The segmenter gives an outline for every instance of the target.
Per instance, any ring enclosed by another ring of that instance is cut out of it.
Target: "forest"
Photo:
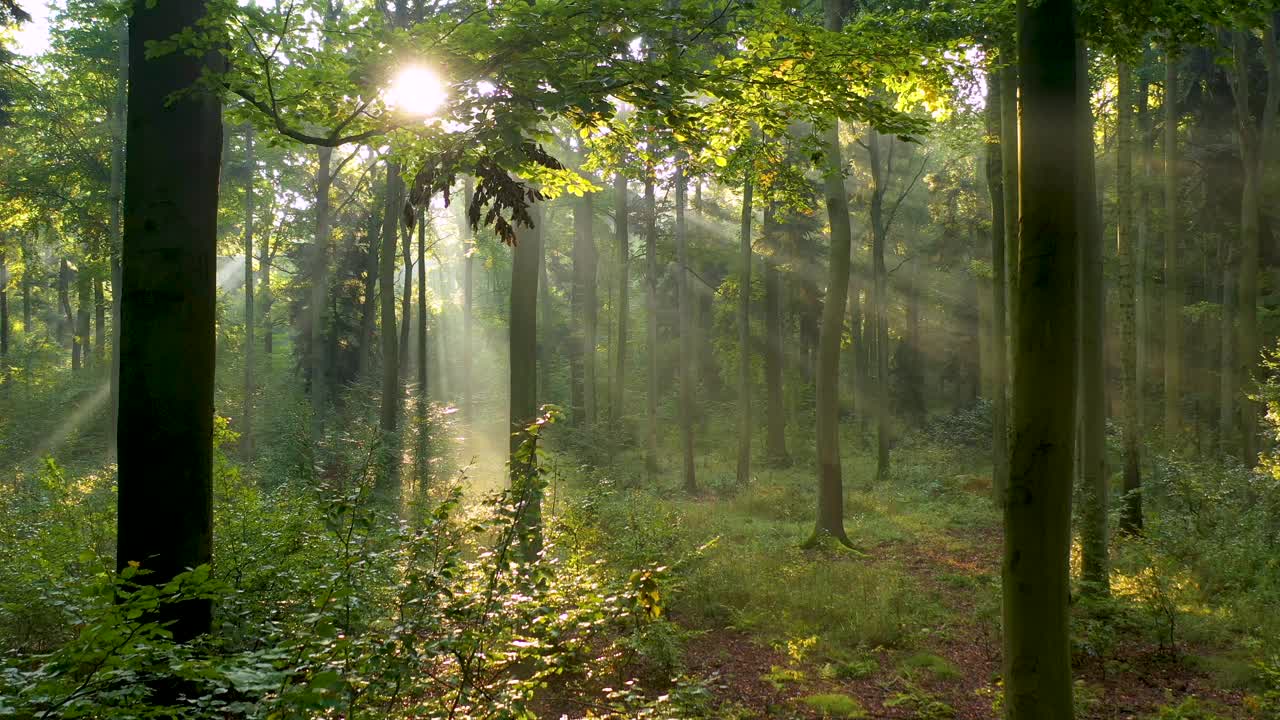
[[[0,718],[579,720],[1280,720],[1280,4],[1273,0],[0,0]]]

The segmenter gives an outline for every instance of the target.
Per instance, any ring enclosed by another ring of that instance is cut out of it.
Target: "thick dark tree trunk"
[[[987,144],[986,174],[992,213],[991,260],[993,271],[992,281],[990,374],[992,381],[993,476],[992,481],[993,496],[997,506],[1001,505],[1008,478],[1008,450],[1007,393],[1009,378],[1006,360],[1008,356],[1007,323],[1007,298],[1006,243],[1013,240],[1005,235],[1004,179],[1003,168],[1004,143],[1008,142],[1001,132],[1002,73],[996,69],[987,73],[988,89],[986,115],[987,136],[994,139]],[[1011,62],[1010,58],[1002,53],[1001,62]]]
[[[152,572],[135,579],[162,585],[184,570],[210,563],[212,547],[212,450],[215,343],[215,292],[218,189],[222,126],[219,98],[200,92],[184,94],[208,71],[220,71],[221,58],[177,53],[147,60],[147,48],[197,25],[207,9],[203,0],[170,0],[160,3],[135,1],[129,27],[130,58],[124,207],[119,439],[117,565],[121,570],[136,562]],[[177,603],[162,613],[176,641],[183,642],[210,631],[211,603],[194,599]]]
[[[511,486],[517,490],[533,480],[532,456],[520,454],[520,446],[530,439],[526,430],[537,417],[538,407],[537,335],[540,275],[539,266],[543,252],[543,234],[540,208],[531,212],[536,226],[531,229],[517,225],[517,243],[514,249],[510,291],[509,350],[510,392],[509,401]],[[538,491],[531,489],[522,519],[522,549],[526,559],[534,559],[542,550],[541,519],[541,497]]]
[[[1071,720],[1073,713],[1068,601],[1070,593],[1069,564],[1077,389],[1076,346],[1079,222],[1078,175],[1081,135],[1077,127],[1085,99],[1079,92],[1075,56],[1077,12],[1073,0],[1042,0],[1034,6],[1019,2],[1018,52],[1021,86],[1020,240],[1013,420],[1009,485],[1004,511],[1003,609],[1004,613],[1003,658],[1006,720]]]
[[[400,401],[399,355],[395,298],[395,276],[396,241],[401,208],[402,186],[399,165],[388,163],[388,186],[381,235],[379,278],[379,299],[381,328],[382,376],[379,421],[379,428],[387,445],[387,465],[383,474],[386,491],[392,492],[398,463],[398,455],[394,453],[395,435],[397,431]]]
[[[816,385],[817,517],[811,544],[828,539],[850,546],[843,524],[844,501],[839,436],[839,363],[851,263],[851,227],[839,133],[839,121],[833,117],[823,135],[826,164],[824,171],[825,202],[830,228],[830,250],[826,292],[817,349]],[[843,27],[844,4],[839,0],[824,0],[824,28],[838,33]]]

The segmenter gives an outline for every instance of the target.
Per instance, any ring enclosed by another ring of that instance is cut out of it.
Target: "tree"
[[[1178,126],[1180,117],[1178,109],[1178,78],[1177,55],[1172,42],[1167,42],[1165,50],[1164,111],[1164,132],[1163,136],[1165,216],[1164,253],[1164,424],[1166,445],[1173,446],[1181,432],[1182,372],[1182,313],[1184,294],[1178,258],[1181,249],[1181,228],[1179,188]]]
[[[521,446],[530,439],[526,430],[537,418],[537,324],[539,280],[538,263],[543,251],[542,210],[535,205],[531,228],[517,225],[517,237],[511,270],[509,331],[510,375],[509,417],[511,434],[509,459],[511,487],[518,489],[533,481],[533,458],[521,454]],[[524,519],[523,546],[526,559],[531,560],[541,553],[541,500],[537,490],[529,501]]]
[[[738,390],[738,447],[736,481],[741,486],[749,484],[751,475],[751,441],[752,429],[751,406],[751,340],[750,325],[752,258],[752,214],[753,172],[749,169],[743,185],[739,246],[739,260],[742,266],[739,283],[738,314],[738,337],[739,359]]]
[[[1006,243],[1014,239],[1006,237],[1003,160],[1006,140],[1001,133],[1002,105],[1006,98],[1002,87],[1003,73],[998,69],[987,72],[987,104],[986,113],[987,143],[986,174],[991,206],[991,260],[993,271],[991,287],[992,345],[990,374],[993,379],[992,405],[993,459],[993,496],[998,506],[1001,502],[1008,475],[1008,458],[1007,389],[1008,377],[1007,310]],[[1007,56],[1001,60],[1005,63],[1011,63]]]
[[[255,186],[257,167],[254,152],[254,133],[251,125],[245,127],[245,162],[246,180],[243,203],[244,221],[243,240],[244,252],[245,334],[244,382],[241,438],[244,455],[251,458],[253,454],[253,431],[252,420],[254,385],[254,357],[255,347],[254,326],[255,322],[253,262],[254,258]]]
[[[629,267],[631,250],[628,226],[628,195],[627,178],[621,171],[614,175],[614,223],[617,258],[616,272],[618,287],[617,309],[618,321],[618,332],[615,349],[615,365],[610,404],[610,424],[616,431],[625,409],[626,394],[625,390],[628,347],[628,329],[630,277]]]
[[[685,218],[686,191],[683,158],[677,158],[674,181],[675,187],[675,241],[677,257],[677,275],[676,279],[679,338],[679,421],[682,444],[683,468],[682,477],[683,487],[686,492],[695,493],[697,489],[694,459],[693,404],[695,391],[693,366],[694,358],[691,299],[688,284],[688,275],[691,271],[688,261],[688,242]]]
[[[1020,220],[1014,383],[1009,487],[1003,509],[1005,528],[1002,590],[1004,607],[1003,653],[1006,719],[1011,720],[1071,720],[1073,714],[1068,602],[1071,499],[1074,472],[1075,416],[1077,374],[1075,349],[1080,221],[1078,186],[1081,95],[1076,61],[1077,19],[1073,0],[1044,0],[1033,5],[1019,2],[1018,57],[1021,99],[1019,192]]]
[[[129,24],[129,87],[123,222],[117,567],[123,569],[135,563],[152,572],[140,580],[161,585],[186,569],[210,563],[212,548],[212,462],[216,237],[222,125],[219,98],[197,84],[205,73],[222,69],[218,52],[174,52],[149,59],[150,46],[197,27],[206,13],[207,3],[201,0],[169,0],[161,4],[137,0]],[[165,610],[175,639],[183,642],[210,630],[211,608],[207,601],[191,599]]]
[[[762,235],[768,250],[764,265],[764,307],[766,334],[765,367],[766,401],[766,455],[771,465],[784,466],[790,462],[787,450],[785,429],[786,417],[783,402],[783,364],[781,300],[782,291],[778,257],[780,248],[777,214],[780,210],[779,203],[773,202],[766,210],[763,223]]]
[[[1120,267],[1118,301],[1120,316],[1120,347],[1122,382],[1123,442],[1124,466],[1123,489],[1125,494],[1120,521],[1120,530],[1137,534],[1143,527],[1141,489],[1140,422],[1139,405],[1140,399],[1137,357],[1136,281],[1137,269],[1134,229],[1133,146],[1133,72],[1129,61],[1121,59],[1117,64],[1118,85],[1117,96],[1117,255]]]
[[[650,163],[646,167],[644,187],[646,234],[646,307],[647,339],[647,431],[646,470],[652,478],[658,471],[658,430],[657,426],[658,368],[657,281],[658,269],[656,245],[657,241],[657,215],[653,168]]]

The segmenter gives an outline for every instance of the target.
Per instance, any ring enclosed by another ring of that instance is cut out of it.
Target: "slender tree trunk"
[[[540,237],[537,272],[538,276],[538,307],[540,314],[537,349],[538,357],[538,396],[544,402],[551,402],[551,383],[550,379],[552,350],[556,342],[552,311],[552,300],[549,277],[548,260],[549,245],[544,228]]]
[[[245,145],[246,183],[244,202],[244,236],[245,330],[245,359],[243,413],[241,436],[242,447],[245,457],[252,458],[254,449],[252,415],[254,385],[255,319],[253,261],[254,257],[255,185],[257,171],[256,158],[254,152],[254,132],[251,124],[245,127]]]
[[[81,369],[88,370],[91,365],[91,325],[92,309],[94,301],[92,295],[92,275],[89,264],[90,247],[86,241],[84,249],[84,256],[80,262],[76,275],[76,287],[77,301],[74,348],[73,353],[78,351]]]
[[[765,258],[764,279],[765,293],[764,306],[766,333],[765,377],[766,391],[766,456],[770,464],[776,466],[786,466],[790,462],[786,444],[786,416],[783,391],[783,366],[785,361],[782,344],[782,286],[778,265],[778,258],[780,250],[779,231],[776,215],[779,209],[776,201],[767,209],[764,219],[763,235],[770,252]]]
[[[739,260],[741,264],[739,288],[738,317],[739,366],[738,381],[738,399],[739,427],[737,468],[736,479],[740,487],[750,483],[751,471],[751,437],[752,433],[751,382],[751,346],[750,319],[752,275],[752,213],[753,187],[752,178],[749,174],[743,186],[739,249]]]
[[[1015,372],[1014,360],[1017,328],[1013,320],[1017,311],[1018,256],[1020,227],[1019,218],[1019,170],[1018,147],[1019,140],[1018,107],[1018,92],[1019,74],[1015,58],[1011,58],[1000,70],[1000,98],[1001,160],[1004,219],[1006,286],[1007,307],[1006,311],[1009,351],[1006,364],[1006,375],[1011,379]],[[1008,400],[1011,384],[1006,389],[1006,427],[1013,428],[1012,405]]]
[[[1119,299],[1122,387],[1124,477],[1123,488],[1125,495],[1119,526],[1122,532],[1139,533],[1143,527],[1141,491],[1139,424],[1139,396],[1137,356],[1135,278],[1136,270],[1134,239],[1133,184],[1133,73],[1128,61],[1119,61],[1118,66],[1117,176],[1117,255],[1120,267],[1118,294]]]
[[[330,231],[330,197],[332,148],[320,147],[318,151],[318,166],[316,176],[316,197],[315,201],[316,235],[312,243],[311,271],[309,341],[310,394],[312,417],[311,429],[313,450],[317,447],[324,435],[324,421],[328,406],[326,368],[324,349],[324,334],[327,317],[328,287],[328,251]]]
[[[629,274],[630,244],[628,229],[628,191],[626,178],[621,172],[614,177],[615,242],[617,249],[618,304],[617,308],[618,322],[617,339],[615,345],[615,367],[610,404],[610,425],[616,429],[625,412],[626,393],[625,388],[626,380],[630,278]]]
[[[274,325],[271,318],[271,312],[273,300],[270,283],[270,272],[273,261],[271,250],[271,220],[273,216],[272,203],[268,202],[266,217],[268,218],[268,231],[266,236],[260,244],[259,263],[260,284],[259,297],[260,298],[263,336],[262,340],[264,355],[270,357],[273,351],[273,335]]]
[[[1164,284],[1164,425],[1166,445],[1172,447],[1176,444],[1182,429],[1181,407],[1183,362],[1182,357],[1183,329],[1181,315],[1184,299],[1182,276],[1178,261],[1181,250],[1181,230],[1177,133],[1179,114],[1177,106],[1178,90],[1177,56],[1173,47],[1166,47],[1164,95],[1164,193],[1165,197]]]
[[[1020,243],[1013,423],[1009,487],[1004,509],[1005,528],[1003,574],[1005,712],[1007,720],[1071,720],[1073,713],[1069,618],[1069,561],[1077,388],[1076,347],[1079,221],[1077,176],[1083,148],[1079,147],[1080,96],[1076,65],[1076,9],[1073,0],[1044,0],[1032,6],[1019,2],[1018,51],[1021,85]]]
[[[222,124],[219,98],[203,92],[177,94],[191,88],[207,71],[220,72],[222,63],[218,54],[195,55],[179,53],[152,60],[146,59],[147,46],[198,26],[207,4],[199,0],[170,0],[161,4],[138,0],[133,6],[129,27],[128,135],[123,218],[123,263],[119,438],[117,565],[122,570],[137,562],[152,573],[136,578],[143,583],[165,584],[184,569],[209,564],[212,550],[212,449],[215,342],[217,207]],[[207,599],[178,602],[160,613],[176,641],[185,642],[210,630],[211,606]]]
[[[694,382],[694,341],[691,323],[692,305],[688,283],[690,268],[688,261],[687,234],[685,219],[686,183],[682,159],[677,159],[674,179],[676,200],[675,211],[675,240],[677,255],[677,304],[679,331],[679,375],[680,381],[679,420],[682,442],[683,468],[683,489],[691,494],[697,492],[694,457],[693,408],[695,391]]]
[[[32,281],[33,269],[37,260],[33,250],[31,240],[24,238],[20,247],[23,266],[21,285],[22,306],[24,335],[29,335],[31,331],[32,303]],[[113,287],[113,291],[118,290],[118,284]]]
[[[830,250],[827,285],[818,341],[816,377],[816,445],[818,465],[816,522],[811,544],[831,539],[850,546],[843,524],[844,501],[839,436],[839,362],[851,262],[851,232],[848,201],[837,119],[831,117],[830,126],[823,131],[825,157],[824,182],[825,201],[830,229]],[[828,31],[839,32],[843,26],[843,3],[838,0],[824,0],[824,26]]]
[[[1236,405],[1235,338],[1235,320],[1238,299],[1236,282],[1238,257],[1233,239],[1222,233],[1219,242],[1219,250],[1222,278],[1220,337],[1219,433],[1218,440],[1219,452],[1225,456],[1233,450],[1233,436],[1235,432]]]
[[[1149,106],[1150,83],[1141,71],[1137,76],[1135,102],[1136,111],[1135,124],[1137,141],[1135,145],[1134,232],[1133,263],[1135,324],[1134,331],[1136,414],[1138,431],[1141,437],[1145,430],[1147,418],[1145,406],[1147,384],[1150,373],[1149,345],[1150,325],[1147,275],[1150,238],[1149,232],[1151,164],[1153,155],[1150,148],[1154,141],[1153,123]],[[1147,65],[1145,57],[1140,65]]]
[[[462,379],[463,403],[467,422],[474,422],[476,418],[473,396],[472,378],[473,332],[474,278],[474,240],[464,211],[461,222],[464,241],[463,280],[463,342]],[[474,191],[473,178],[467,177],[464,182],[464,210],[470,206]]]
[[[873,291],[872,295],[874,347],[877,378],[874,404],[877,423],[877,464],[876,477],[878,481],[887,481],[890,465],[890,452],[887,305],[887,274],[884,257],[887,240],[887,231],[883,214],[883,200],[887,187],[888,176],[892,171],[891,156],[883,161],[881,145],[883,136],[873,128],[869,133],[867,143],[873,183],[870,205],[870,211],[873,234],[872,258],[873,264]]]
[[[72,328],[74,336],[74,325],[69,295],[69,288],[71,271],[66,257],[60,257],[59,268],[57,283],[57,292],[59,307],[61,314],[58,320],[56,332],[59,345],[65,345],[67,330]],[[79,366],[78,348],[74,343],[73,336],[72,359],[73,369],[78,370]]]
[[[533,481],[533,457],[520,453],[520,446],[530,439],[526,430],[538,415],[537,327],[538,323],[539,267],[543,253],[543,235],[540,207],[531,212],[536,226],[532,229],[517,225],[517,243],[513,251],[510,302],[509,346],[510,358],[510,481],[513,488],[520,488]],[[540,491],[530,490],[528,501],[522,520],[522,549],[526,560],[532,560],[542,552]]]
[[[647,441],[646,468],[651,478],[658,472],[658,429],[657,425],[658,371],[657,281],[658,270],[656,246],[657,242],[656,200],[652,167],[648,169],[645,180],[646,248],[647,277],[646,282],[646,315],[648,344],[647,393]]]
[[[388,162],[388,189],[381,235],[379,279],[382,361],[382,376],[379,427],[386,443],[391,444],[397,430],[400,400],[399,354],[395,300],[395,268],[396,246],[403,189],[399,165]],[[388,483],[392,482],[389,472]],[[393,459],[392,465],[399,463]]]
[[[1087,102],[1079,104],[1079,163],[1078,192],[1081,260],[1079,340],[1080,381],[1079,414],[1081,435],[1078,439],[1082,501],[1081,524],[1082,585],[1084,593],[1104,597],[1109,595],[1109,510],[1110,488],[1106,451],[1106,373],[1104,344],[1106,322],[1101,213],[1097,198],[1092,109]],[[1090,97],[1086,46],[1079,40],[1076,52],[1078,97]]]
[[[1010,141],[1001,133],[1001,103],[1004,97],[1002,82],[1004,73],[994,69],[988,73],[987,135],[995,140],[987,145],[986,173],[992,212],[991,260],[993,269],[992,292],[990,374],[993,384],[991,395],[993,426],[993,497],[998,507],[1002,505],[1008,480],[1007,388],[1009,379],[1006,360],[1008,356],[1007,329],[1006,224],[1005,220],[1003,158],[1005,151],[1004,144]],[[1006,56],[1002,61],[1009,62]]]
[[[0,247],[0,381],[8,382],[8,361],[10,338],[10,325],[8,299],[8,290],[10,279],[5,251]],[[4,240],[0,236],[0,241]]]
[[[403,288],[401,296],[401,306],[398,347],[399,351],[398,360],[399,381],[402,385],[409,374],[410,356],[410,330],[412,326],[413,290],[413,277],[414,265],[412,253],[413,247],[413,238],[412,231],[398,224],[401,241],[401,251],[404,263],[404,269]]]
[[[418,383],[418,403],[420,410],[424,410],[428,397],[428,311],[426,291],[426,250],[425,233],[427,218],[426,210],[420,210],[417,227],[418,285],[417,351],[418,355],[417,377]]]
[[[572,289],[571,304],[574,327],[572,356],[574,360],[572,398],[575,423],[590,426],[594,420],[595,294],[595,273],[592,194],[588,193],[573,201],[574,233],[572,251]]]
[[[383,186],[383,194],[381,198],[382,209],[370,213],[365,237],[364,264],[364,275],[361,310],[360,331],[360,372],[362,376],[372,373],[374,365],[374,339],[377,320],[380,255],[381,235],[385,214],[386,194],[392,189],[389,180]]]

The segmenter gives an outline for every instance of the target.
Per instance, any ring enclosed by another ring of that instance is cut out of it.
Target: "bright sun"
[[[445,102],[447,95],[444,85],[435,73],[424,67],[416,65],[410,65],[397,72],[386,94],[386,102],[392,110],[412,116],[427,118],[435,114]]]

